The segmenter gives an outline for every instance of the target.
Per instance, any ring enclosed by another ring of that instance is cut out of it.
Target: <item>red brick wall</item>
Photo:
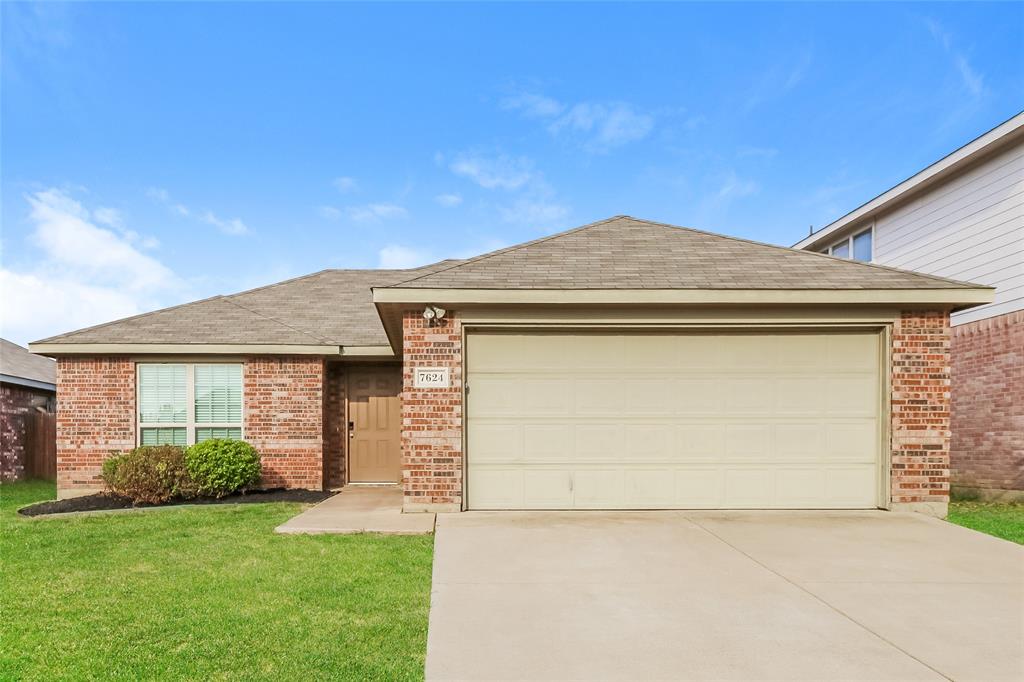
[[[0,387],[0,481],[14,481],[23,479],[26,474],[33,420],[38,407],[48,412],[52,407],[53,393],[36,388],[4,383]]]
[[[102,488],[102,482],[99,478],[102,461],[112,453],[133,448],[135,443],[135,365],[129,358],[118,356],[88,358],[76,357],[59,358],[57,366],[57,483],[59,497]]]
[[[429,327],[418,310],[404,312],[403,321],[403,343],[404,347],[402,417],[402,474],[404,490],[404,506],[407,511],[425,510],[458,511],[462,500],[462,349],[461,328],[457,316],[451,312],[437,327]],[[414,369],[421,366],[450,368],[451,388],[416,389],[413,384]]]
[[[345,459],[348,437],[346,414],[346,375],[343,364],[334,362],[326,365],[324,384],[324,474],[325,485],[329,488],[341,487],[345,482]]]
[[[953,484],[992,490],[1024,490],[1024,310],[957,326],[952,329],[952,431],[951,462]]]
[[[300,356],[290,357],[265,356],[248,358],[244,366],[244,436],[261,454],[264,486],[321,489],[323,485],[322,461],[324,440],[323,429],[324,404],[323,400],[324,360],[319,357]]]
[[[891,434],[892,440],[891,493],[894,506],[923,507],[946,504],[949,494],[950,394],[950,356],[949,315],[942,312],[904,312],[894,325],[892,340],[892,415]]]

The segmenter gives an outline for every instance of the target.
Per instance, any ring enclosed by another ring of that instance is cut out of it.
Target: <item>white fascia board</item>
[[[48,356],[65,355],[143,355],[150,354],[173,355],[338,355],[343,351],[338,345],[264,344],[154,344],[132,343],[90,343],[51,342],[47,343],[29,343],[30,352]]]
[[[373,289],[373,297],[376,304],[509,304],[649,305],[700,304],[706,305],[769,304],[933,304],[957,307],[977,305],[992,302],[995,290],[987,287],[970,288],[962,287],[934,289],[819,289],[807,290],[777,289],[753,289],[590,290],[502,289],[437,289],[388,287]]]

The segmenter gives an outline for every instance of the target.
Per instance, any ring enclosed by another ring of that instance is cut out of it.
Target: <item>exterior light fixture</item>
[[[445,309],[432,305],[427,305],[422,313],[423,317],[427,322],[429,326],[434,326],[440,322],[444,317],[447,311]]]

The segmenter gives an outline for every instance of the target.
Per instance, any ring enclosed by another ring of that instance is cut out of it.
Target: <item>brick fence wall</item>
[[[91,492],[103,488],[99,476],[103,460],[112,453],[131,449],[135,444],[135,365],[129,358],[117,356],[87,358],[77,357],[59,358],[57,366],[57,484],[59,497]]]
[[[949,496],[950,392],[950,339],[949,314],[941,312],[904,312],[894,325],[892,338],[891,455],[891,498],[894,509],[923,511],[944,516]]]
[[[405,312],[403,319],[403,343],[404,347],[402,413],[402,477],[404,489],[404,507],[406,511],[459,511],[462,501],[462,436],[463,416],[462,393],[462,343],[460,322],[454,313],[434,327],[429,327],[418,310]],[[414,388],[414,368],[425,367],[448,367],[450,371],[450,388]]]
[[[244,366],[244,437],[260,452],[263,469],[263,485],[267,487],[284,486],[294,488],[321,489],[323,485],[323,388],[325,364],[323,358],[306,356],[284,357],[249,357]]]
[[[951,460],[953,484],[990,491],[1024,491],[1024,310],[952,327],[952,433]]]

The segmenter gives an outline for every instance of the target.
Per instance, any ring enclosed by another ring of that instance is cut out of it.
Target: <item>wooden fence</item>
[[[50,480],[56,480],[56,414],[36,411],[24,414],[11,415],[21,422],[21,431],[23,435],[24,459],[24,477],[29,478],[38,478]]]

